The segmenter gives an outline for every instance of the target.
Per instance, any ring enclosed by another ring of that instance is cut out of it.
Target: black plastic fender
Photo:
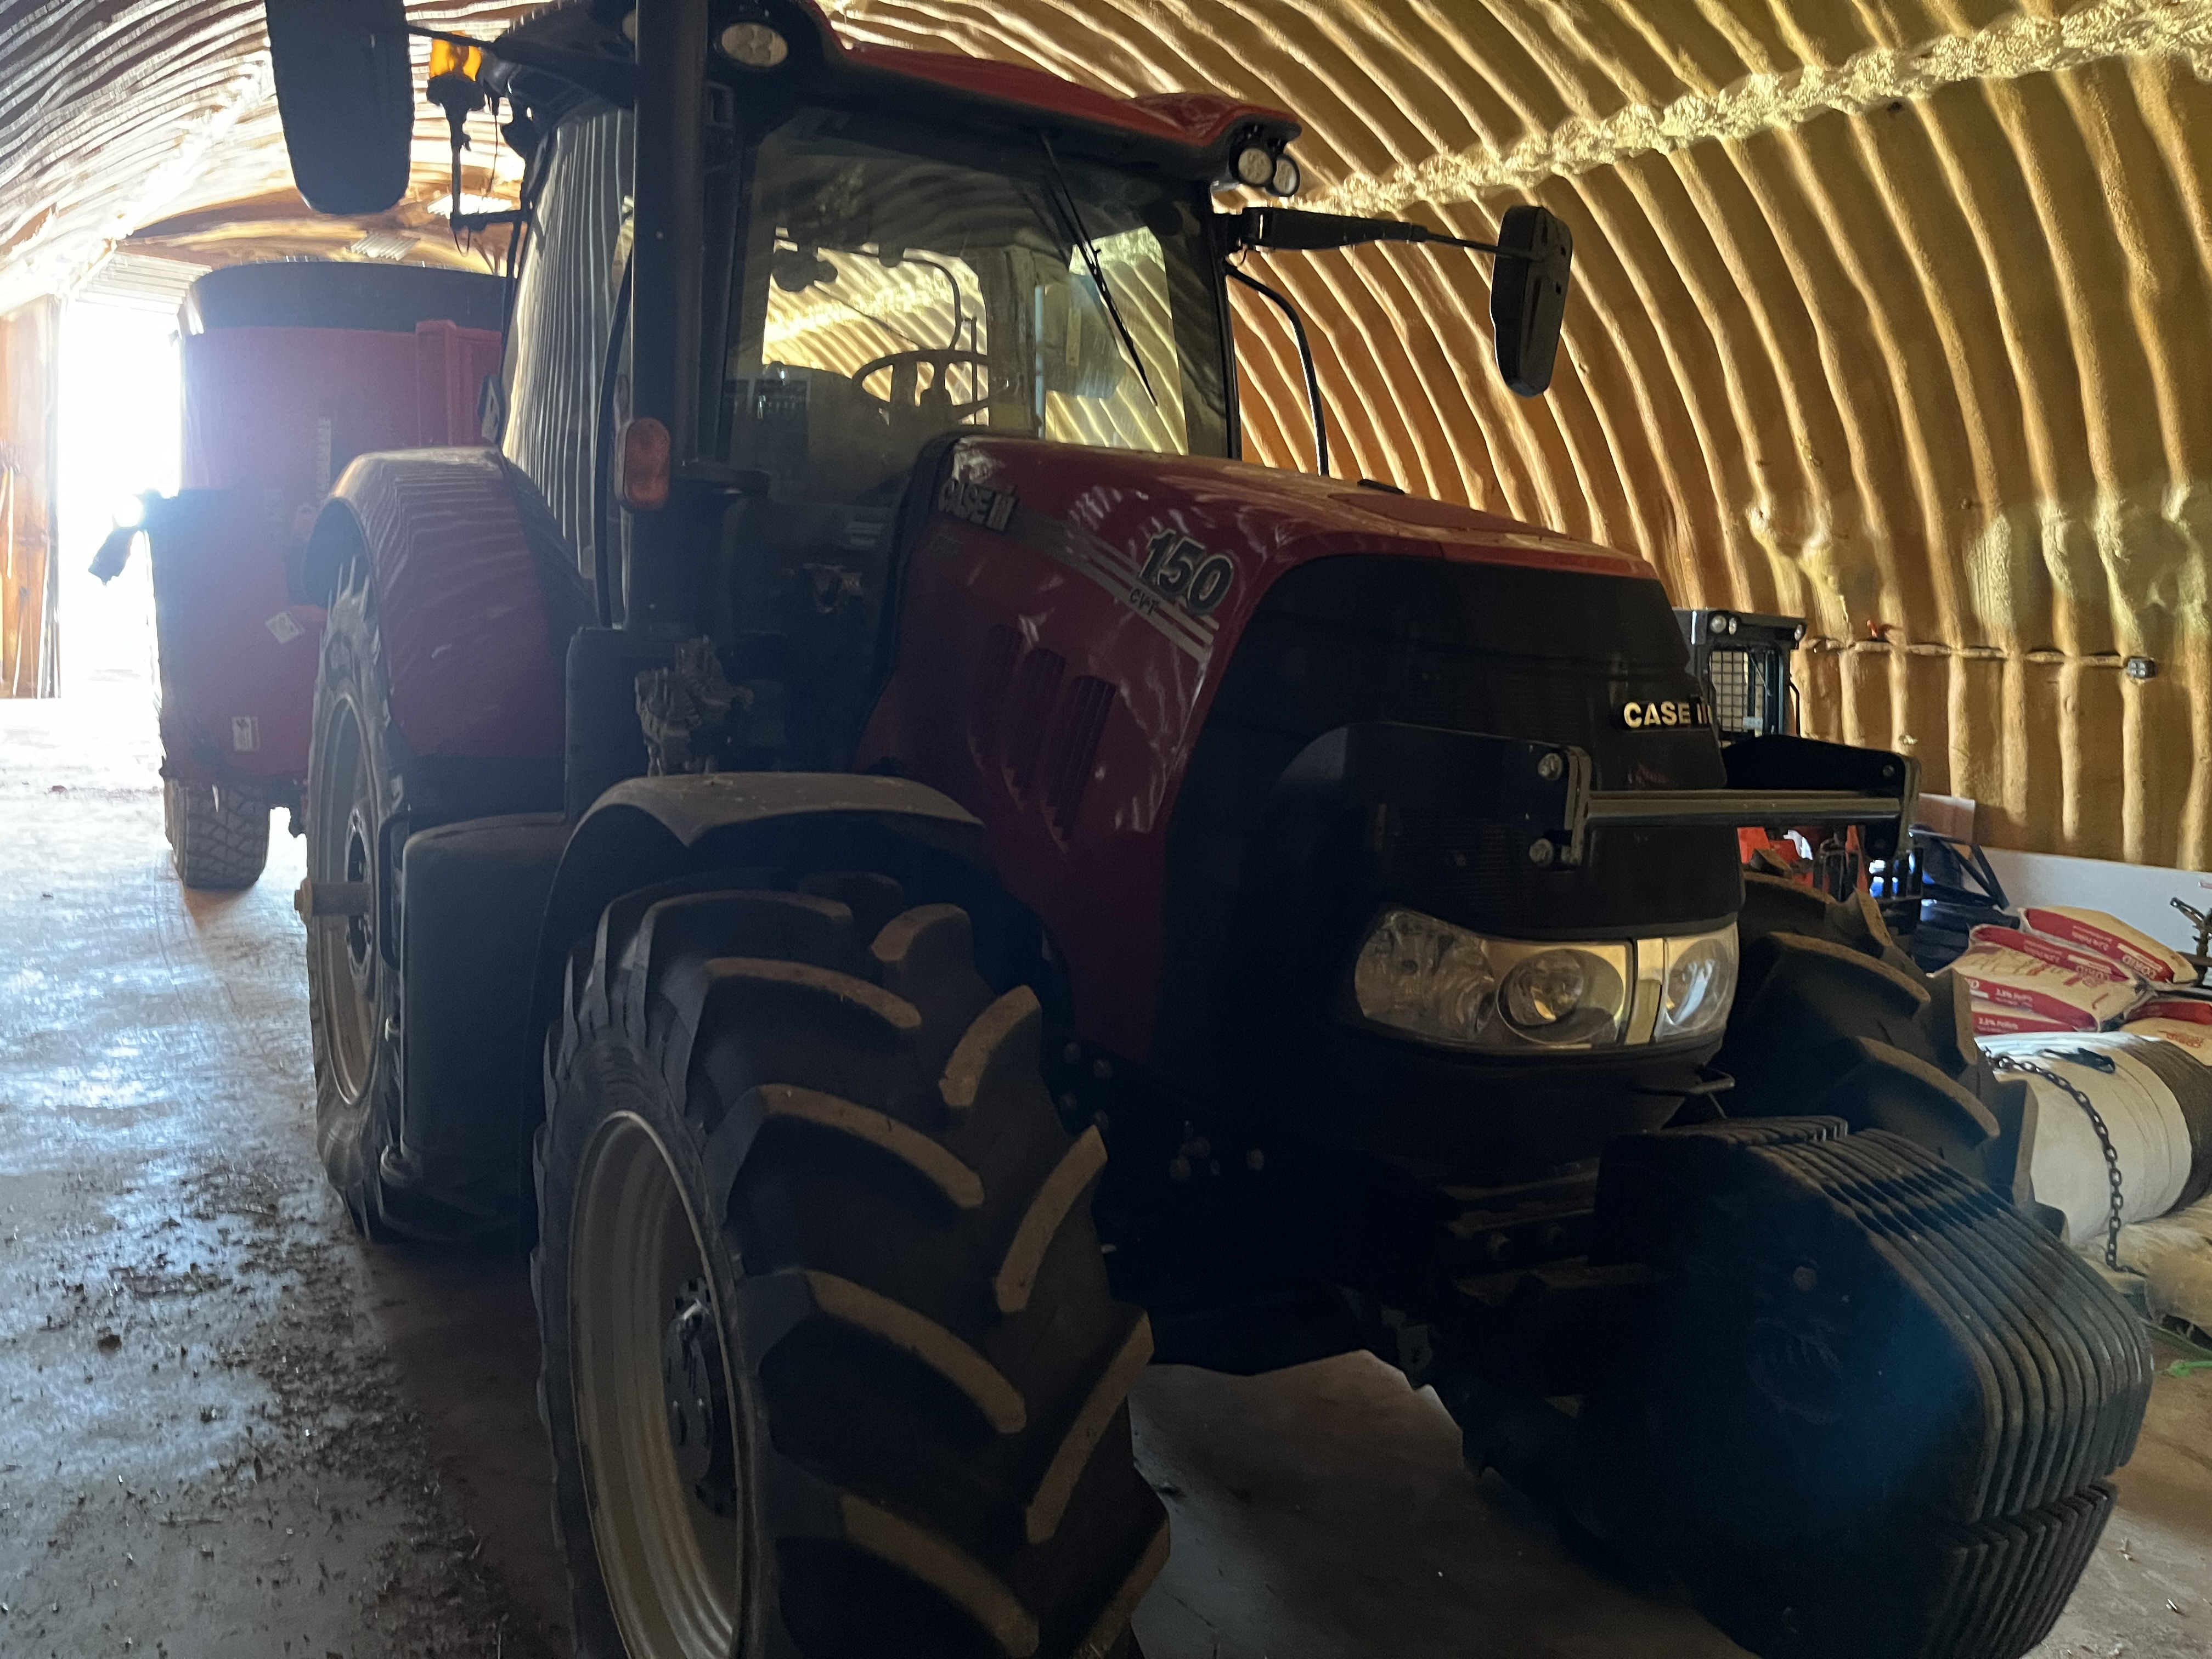
[[[557,1012],[567,955],[617,896],[633,889],[708,870],[760,870],[768,878],[806,870],[867,869],[903,880],[913,892],[959,896],[988,915],[1000,907],[982,824],[949,796],[913,780],[880,775],[818,772],[748,772],[630,778],[605,791],[575,826],[562,853],[544,911],[524,1062],[532,1109],[525,1114],[526,1131],[538,1121],[541,1052],[545,1030]]]
[[[534,1115],[535,1092],[519,1094],[512,1054],[530,1025],[532,962],[547,896],[567,842],[566,821],[556,812],[477,818],[420,830],[406,837],[401,859],[401,1115],[387,1156],[422,1186],[438,1178],[495,1191],[513,1172],[511,1147],[517,1121]]]

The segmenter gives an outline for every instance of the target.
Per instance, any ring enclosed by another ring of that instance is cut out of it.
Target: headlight
[[[788,56],[788,44],[785,37],[769,25],[756,21],[736,23],[722,30],[719,42],[722,52],[742,66],[755,70],[767,70],[781,66]]]
[[[1518,947],[1500,943],[1491,947],[1497,951],[1534,949],[1505,972],[1501,996],[1507,1024],[1523,1040],[1548,1047],[1596,1046],[1617,1039],[1626,1001],[1621,946]]]
[[[1596,1048],[1692,1038],[1714,1031],[1725,1021],[1733,994],[1736,958],[1735,928],[1674,939],[1562,944],[1489,939],[1415,911],[1390,908],[1377,917],[1363,940],[1352,970],[1352,1000],[1364,1018],[1436,1043],[1492,1052]]]
[[[1255,189],[1266,188],[1274,178],[1277,168],[1277,158],[1270,150],[1258,144],[1250,144],[1238,150],[1232,160],[1233,173],[1239,182]]]
[[[1663,940],[1665,968],[1654,1040],[1667,1040],[1701,1035],[1723,1025],[1730,1008],[1737,969],[1737,937],[1735,926],[1706,935]]]
[[[1489,964],[1483,940],[1472,933],[1412,911],[1391,910],[1377,921],[1363,945],[1354,969],[1354,995],[1362,1013],[1371,1019],[1444,1042],[1476,1043],[1492,1020],[1498,981]]]

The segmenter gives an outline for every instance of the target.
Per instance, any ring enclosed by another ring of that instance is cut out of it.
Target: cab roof
[[[809,101],[891,110],[902,114],[1049,134],[1072,149],[1204,182],[1225,182],[1233,151],[1255,140],[1275,150],[1298,135],[1299,125],[1284,111],[1202,90],[1116,97],[1035,68],[958,54],[847,40],[814,0],[759,0],[757,11],[787,38],[790,56],[773,70],[750,70],[716,59],[716,77],[789,102]],[[494,56],[506,41],[553,47],[576,69],[564,78],[616,103],[634,103],[636,70],[631,46],[620,28],[630,0],[568,0],[535,15],[492,44]],[[537,75],[526,69],[514,71],[515,89],[536,91]]]

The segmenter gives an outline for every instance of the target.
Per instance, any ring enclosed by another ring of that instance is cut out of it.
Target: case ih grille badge
[[[1630,730],[1708,728],[1712,726],[1711,712],[1702,698],[1631,701],[1616,709],[1616,717],[1622,726]]]
[[[1033,508],[1021,516],[1011,532],[1016,540],[1089,578],[1133,611],[1179,650],[1201,663],[1210,656],[1218,626],[1210,613],[1233,585],[1236,569],[1224,555],[1212,554],[1176,532],[1156,537],[1141,559],[1121,550],[1097,535],[1061,520],[1040,514]],[[1176,592],[1164,592],[1155,565],[1174,568],[1182,579]],[[1206,611],[1200,613],[1192,607],[1193,587]]]

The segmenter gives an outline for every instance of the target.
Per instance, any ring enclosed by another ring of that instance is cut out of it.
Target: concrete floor
[[[300,874],[298,845],[280,836],[262,884],[240,896],[185,895],[167,871],[146,693],[125,683],[58,704],[0,704],[0,1656],[257,1659],[565,1655],[562,1580],[547,1530],[544,1446],[533,1411],[534,1339],[520,1265],[500,1252],[440,1256],[366,1249],[354,1240],[313,1160],[301,937],[288,897]],[[1138,1618],[1150,1659],[1436,1659],[1461,1655],[1722,1656],[1739,1652],[1683,1607],[1653,1601],[1593,1577],[1561,1553],[1543,1522],[1501,1484],[1466,1475],[1442,1409],[1376,1364],[1355,1358],[1251,1381],[1161,1368],[1138,1391],[1139,1457],[1175,1513],[1176,1556]],[[2160,1380],[2142,1450],[2120,1479],[2123,1508],[2045,1656],[2212,1656],[2212,1373]]]

